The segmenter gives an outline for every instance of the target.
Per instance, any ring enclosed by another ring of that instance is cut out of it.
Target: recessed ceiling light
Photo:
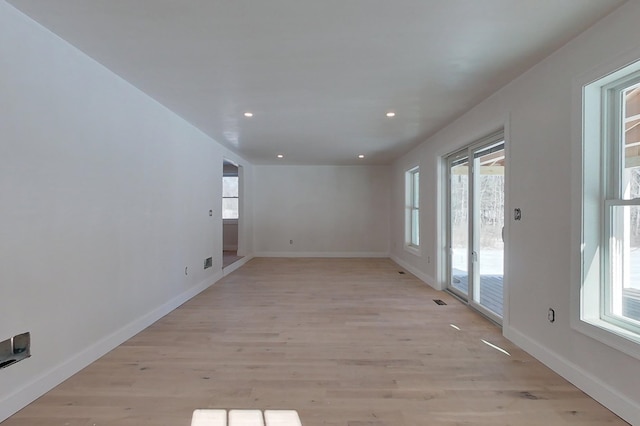
[[[280,159],[284,158],[284,155],[282,154],[277,154],[277,158],[281,158]]]
[[[365,155],[364,154],[360,154],[359,153],[358,158],[361,159],[365,158]]]
[[[253,113],[251,112],[246,112],[245,111],[244,116],[248,118],[253,117]]]
[[[387,112],[386,115],[386,117],[392,118],[390,117],[395,117],[396,113],[395,115],[395,112]]]

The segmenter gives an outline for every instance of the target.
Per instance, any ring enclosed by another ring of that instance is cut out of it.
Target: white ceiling
[[[624,0],[162,0],[6,0],[220,142],[257,164],[386,164],[426,138],[622,4]],[[396,118],[385,118],[386,111],[396,111]],[[250,119],[243,117],[245,110],[255,113]],[[367,155],[363,161],[356,158],[360,153]],[[275,157],[279,152],[286,156],[280,160]]]

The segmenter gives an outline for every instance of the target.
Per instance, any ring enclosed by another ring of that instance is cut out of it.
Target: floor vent
[[[432,300],[438,305],[446,305],[446,304],[443,300],[437,299]]]
[[[405,274],[405,272],[403,271],[398,271],[399,274]]]

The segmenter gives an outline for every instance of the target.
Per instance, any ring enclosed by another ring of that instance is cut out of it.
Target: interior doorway
[[[224,268],[243,258],[238,255],[239,235],[239,224],[241,216],[240,201],[241,187],[239,166],[231,161],[225,159],[223,163],[222,192],[223,252],[223,268]]]
[[[504,229],[505,195],[505,167],[506,163],[504,135],[501,131],[447,157],[447,265],[448,277],[447,288],[472,306],[497,322],[501,324],[504,311]]]

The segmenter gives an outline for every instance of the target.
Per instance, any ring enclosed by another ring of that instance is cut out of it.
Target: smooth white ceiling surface
[[[8,2],[154,98],[220,142],[257,164],[384,164],[413,147],[623,3],[623,0],[268,0],[7,0]],[[386,111],[396,111],[396,118],[385,118]],[[251,119],[243,117],[245,110],[255,113]],[[360,153],[367,155],[363,161],[356,158]],[[278,153],[285,154],[285,159],[276,159]]]

